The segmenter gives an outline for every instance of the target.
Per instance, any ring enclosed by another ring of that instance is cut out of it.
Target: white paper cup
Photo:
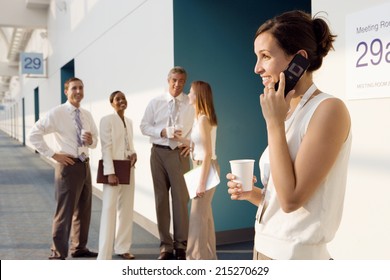
[[[86,133],[88,133],[90,132],[84,129],[81,129],[81,138],[84,144],[86,144],[85,141],[86,137]]]
[[[182,131],[183,129],[183,125],[179,124],[175,124],[174,126],[175,130],[175,132]]]
[[[170,127],[166,127],[166,132],[167,138],[173,138],[174,136],[175,129],[174,126],[168,126]]]
[[[231,172],[236,178],[233,182],[239,183],[242,185],[242,189],[245,193],[245,191],[250,191],[252,190],[253,182],[254,164],[255,160],[249,159],[242,159],[238,160],[231,160],[230,162],[231,168]]]

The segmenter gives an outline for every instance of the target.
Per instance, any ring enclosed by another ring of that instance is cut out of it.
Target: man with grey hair
[[[160,239],[160,251],[159,260],[175,259],[182,260],[186,260],[186,251],[189,221],[188,214],[188,204],[189,198],[187,189],[183,174],[190,169],[190,165],[188,155],[189,147],[185,146],[177,141],[173,133],[180,133],[184,137],[189,137],[194,118],[194,111],[193,106],[189,104],[188,96],[183,91],[187,78],[187,74],[184,68],[177,66],[170,70],[168,77],[168,91],[162,95],[151,100],[146,109],[141,123],[140,128],[143,134],[150,137],[150,141],[152,144],[150,162],[154,188],[157,222]],[[171,192],[172,200],[173,226],[173,239],[169,232],[171,219],[170,214],[170,203],[169,192]]]

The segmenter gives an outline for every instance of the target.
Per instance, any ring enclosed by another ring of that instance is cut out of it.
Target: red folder
[[[119,182],[119,184],[130,184],[130,168],[131,170],[130,160],[113,160],[115,172],[115,174],[118,178]],[[99,160],[97,176],[97,183],[99,183],[108,184],[108,175],[104,175],[103,170],[103,159]]]

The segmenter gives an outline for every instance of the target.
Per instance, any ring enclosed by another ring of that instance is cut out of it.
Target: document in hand
[[[118,178],[119,182],[119,184],[130,184],[130,171],[131,167],[130,164],[130,160],[113,160],[115,172],[115,174]],[[103,170],[103,160],[99,160],[97,176],[97,183],[109,184],[108,183],[108,175],[104,175]]]
[[[201,175],[201,170],[202,172],[201,166],[199,166],[195,168],[184,174],[184,176],[186,183],[190,199],[192,199],[196,197],[196,191],[199,185],[199,179]],[[216,169],[213,164],[211,164],[209,173],[208,178],[206,184],[206,191],[211,189],[215,187],[220,183],[220,179]]]

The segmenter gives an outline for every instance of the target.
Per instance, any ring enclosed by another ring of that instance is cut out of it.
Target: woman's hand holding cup
[[[232,200],[249,200],[249,199],[252,194],[252,190],[248,191],[243,191],[241,183],[233,181],[237,178],[232,173],[228,173],[225,177],[229,180],[227,184],[228,188],[228,192]],[[253,184],[257,182],[257,180],[256,176],[253,176]]]

